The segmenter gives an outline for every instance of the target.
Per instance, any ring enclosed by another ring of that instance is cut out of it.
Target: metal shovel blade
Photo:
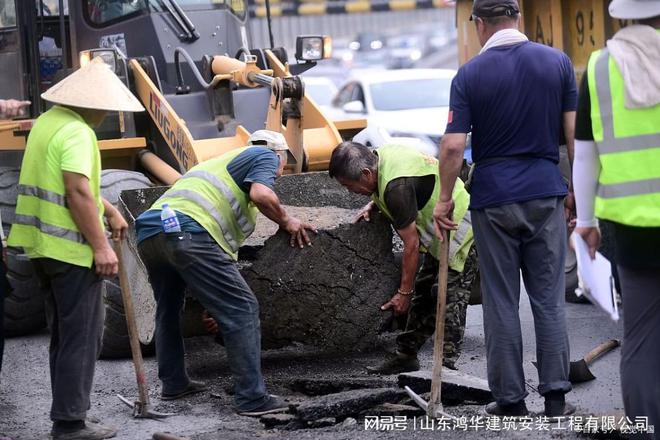
[[[620,341],[616,339],[612,339],[600,344],[592,350],[582,359],[570,362],[569,371],[569,381],[572,383],[580,383],[590,381],[596,379],[596,378],[591,372],[589,368],[590,363],[594,361],[598,357],[612,350],[620,345]],[[533,365],[538,369],[537,361],[532,361]]]
[[[117,394],[117,396],[122,402],[128,406],[133,409],[133,416],[136,418],[146,418],[157,419],[164,418],[175,415],[174,413],[164,413],[153,410],[147,405],[143,405],[138,401],[132,402],[128,399],[121,395]]]

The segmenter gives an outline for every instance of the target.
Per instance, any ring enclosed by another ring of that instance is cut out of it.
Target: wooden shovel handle
[[[449,240],[449,234],[444,230],[442,230],[442,241],[440,245],[439,260],[438,285],[438,289],[436,311],[436,320],[432,372],[431,392],[428,410],[429,416],[435,417],[438,409],[442,409],[441,398],[441,392],[443,360],[444,338],[444,325],[445,321],[448,272]]]
[[[601,355],[610,351],[620,345],[620,341],[616,339],[612,339],[601,344],[596,347],[588,353],[584,358],[585,363],[588,365],[594,360]]]

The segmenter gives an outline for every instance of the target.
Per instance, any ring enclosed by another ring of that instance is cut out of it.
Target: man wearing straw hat
[[[281,175],[287,162],[288,146],[282,134],[267,130],[257,130],[250,137],[248,146],[231,151],[197,165],[184,175],[136,221],[138,250],[147,270],[157,304],[155,338],[159,377],[162,382],[162,400],[170,400],[205,391],[205,383],[191,380],[186,371],[184,345],[180,325],[185,289],[202,304],[221,332],[234,382],[235,408],[240,415],[257,416],[287,410],[287,403],[267,393],[261,371],[260,360],[261,343],[259,305],[256,297],[239,272],[236,262],[239,248],[254,230],[258,210],[290,235],[290,245],[301,247],[312,244],[306,230],[314,230],[311,226],[288,214],[273,190],[275,179]],[[176,227],[165,228],[166,223],[161,220],[161,214],[171,209]]]
[[[99,58],[75,72],[43,94],[42,98],[56,105],[39,117],[29,135],[20,173],[15,220],[8,239],[8,245],[24,248],[43,284],[49,291],[46,301],[46,313],[51,332],[50,363],[52,402],[50,416],[53,421],[51,438],[61,440],[110,438],[116,434],[116,429],[86,420],[96,360],[100,351],[103,324],[102,277],[117,275],[118,260],[106,237],[103,221],[104,215],[115,240],[120,240],[128,225],[113,206],[100,196],[101,163],[96,136],[92,128],[100,124],[108,111],[144,111],[143,107],[115,74]]]

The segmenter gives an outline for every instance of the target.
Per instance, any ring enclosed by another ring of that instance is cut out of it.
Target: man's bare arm
[[[102,226],[100,222],[98,209],[90,188],[89,178],[81,174],[70,172],[63,172],[67,203],[73,219],[79,230],[93,249],[96,268],[98,274],[104,276],[113,276],[117,274],[118,268],[117,257],[109,244]]]

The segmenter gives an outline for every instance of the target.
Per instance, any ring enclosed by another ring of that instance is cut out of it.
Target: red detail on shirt
[[[452,123],[453,117],[453,112],[451,109],[448,113],[448,123]]]

